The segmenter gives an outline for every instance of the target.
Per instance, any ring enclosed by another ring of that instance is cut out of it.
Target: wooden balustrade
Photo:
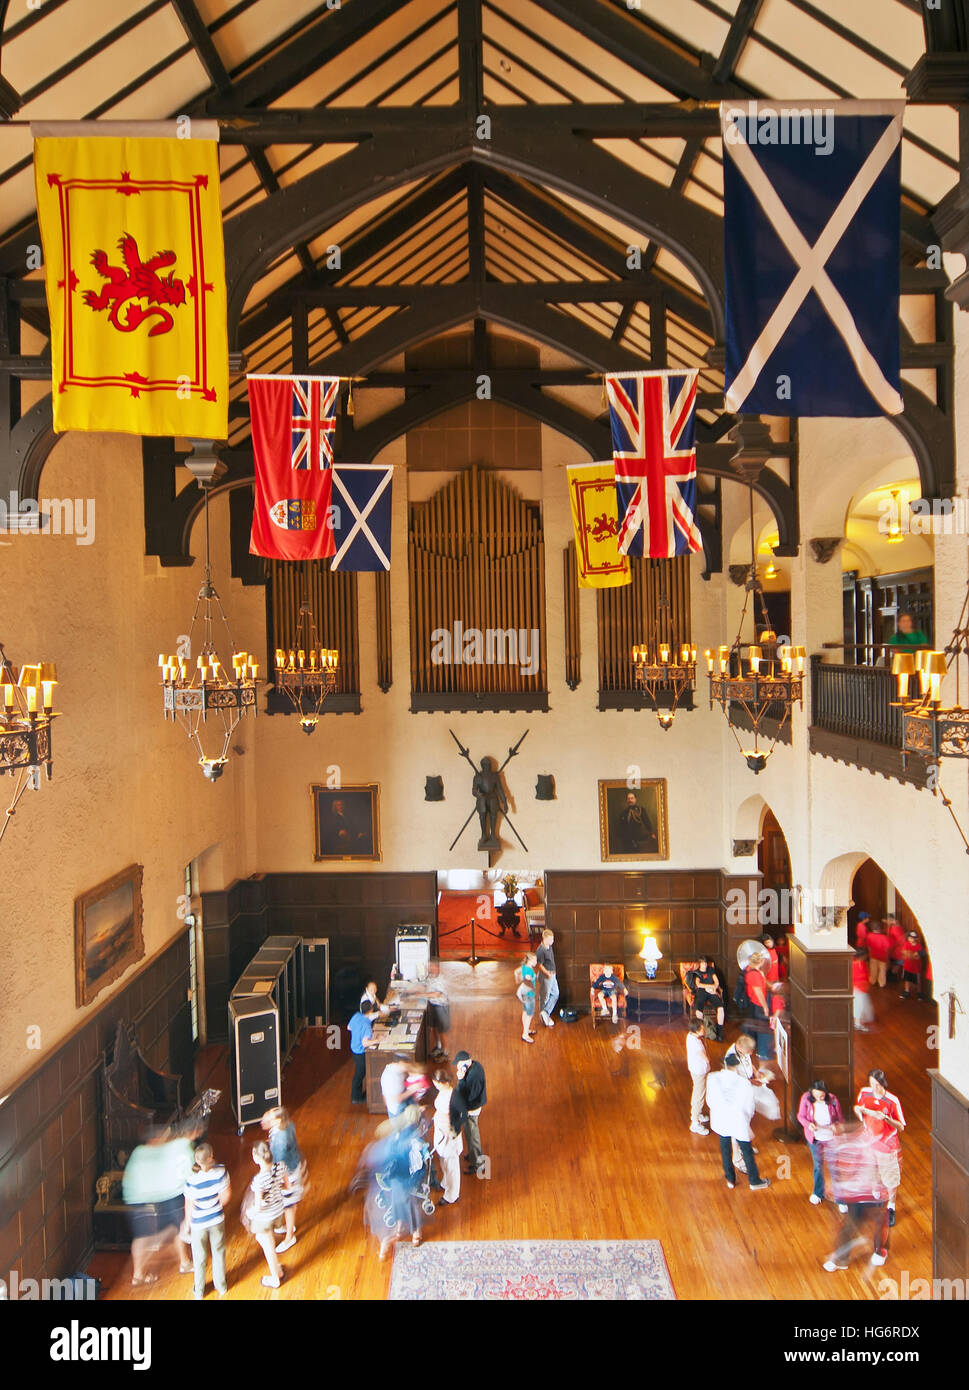
[[[887,746],[902,748],[902,723],[896,683],[889,667],[825,663],[818,655],[811,658],[811,725],[851,739],[861,739]]]

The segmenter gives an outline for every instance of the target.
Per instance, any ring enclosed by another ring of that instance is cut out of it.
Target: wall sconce
[[[425,801],[430,802],[440,802],[444,800],[444,786],[442,777],[428,775],[425,780],[424,797]]]
[[[555,799],[555,785],[554,776],[551,775],[539,774],[537,778],[536,791],[536,799],[540,801],[550,801]]]

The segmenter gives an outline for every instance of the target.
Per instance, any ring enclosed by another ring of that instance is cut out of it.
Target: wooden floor
[[[609,1027],[592,1028],[589,1019],[540,1030],[533,1047],[521,1043],[511,964],[486,961],[475,968],[452,962],[443,967],[452,995],[451,1053],[465,1047],[486,1066],[489,1102],[482,1116],[483,1147],[493,1163],[490,1181],[464,1179],[459,1204],[439,1212],[425,1225],[425,1239],[660,1239],[678,1299],[878,1299],[878,1280],[888,1277],[931,1278],[930,1086],[926,1071],[937,1059],[926,1047],[926,1029],[935,1019],[934,1006],[899,1000],[896,989],[875,990],[878,1030],[856,1039],[856,1078],[873,1066],[883,1067],[906,1112],[902,1186],[888,1264],[880,1270],[861,1262],[845,1273],[827,1274],[821,1269],[838,1219],[829,1204],[810,1206],[811,1162],[806,1146],[776,1144],[766,1121],[755,1121],[760,1170],[773,1180],[771,1189],[751,1194],[742,1178],[733,1193],[723,1183],[716,1139],[689,1134],[684,1019],[644,1025],[642,1051],[626,1054],[618,1070]],[[238,1139],[224,1095],[209,1132],[219,1158],[230,1166],[234,1192],[227,1219],[229,1299],[382,1299],[387,1293],[391,1262],[379,1263],[375,1241],[363,1232],[361,1195],[346,1195],[349,1178],[379,1119],[349,1104],[350,1070],[347,1054],[327,1051],[322,1033],[305,1034],[285,1075],[284,1089],[310,1169],[312,1187],[298,1213],[298,1244],[281,1258],[288,1277],[279,1292],[261,1288],[264,1257],[238,1223],[238,1205],[253,1172],[250,1151],[257,1129]],[[130,1258],[102,1252],[91,1262],[110,1299],[190,1299],[192,1278],[162,1267],[157,1285],[132,1291]],[[204,1084],[224,1085],[224,1052],[209,1048],[202,1058],[211,1072]]]

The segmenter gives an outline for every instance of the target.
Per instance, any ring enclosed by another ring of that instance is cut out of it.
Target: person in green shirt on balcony
[[[890,646],[915,649],[920,648],[929,648],[931,645],[925,632],[919,628],[915,627],[913,613],[907,609],[898,613],[896,631],[888,642]]]

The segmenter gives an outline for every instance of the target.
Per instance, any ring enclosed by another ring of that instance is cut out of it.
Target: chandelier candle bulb
[[[897,679],[899,696],[903,700],[907,699],[909,694],[909,682],[916,669],[916,663],[913,654],[909,652],[897,652],[893,655],[892,670],[893,676]]]
[[[931,651],[923,669],[930,685],[930,692],[929,699],[932,704],[939,704],[941,699],[941,683],[947,671],[946,658],[944,652]]]

